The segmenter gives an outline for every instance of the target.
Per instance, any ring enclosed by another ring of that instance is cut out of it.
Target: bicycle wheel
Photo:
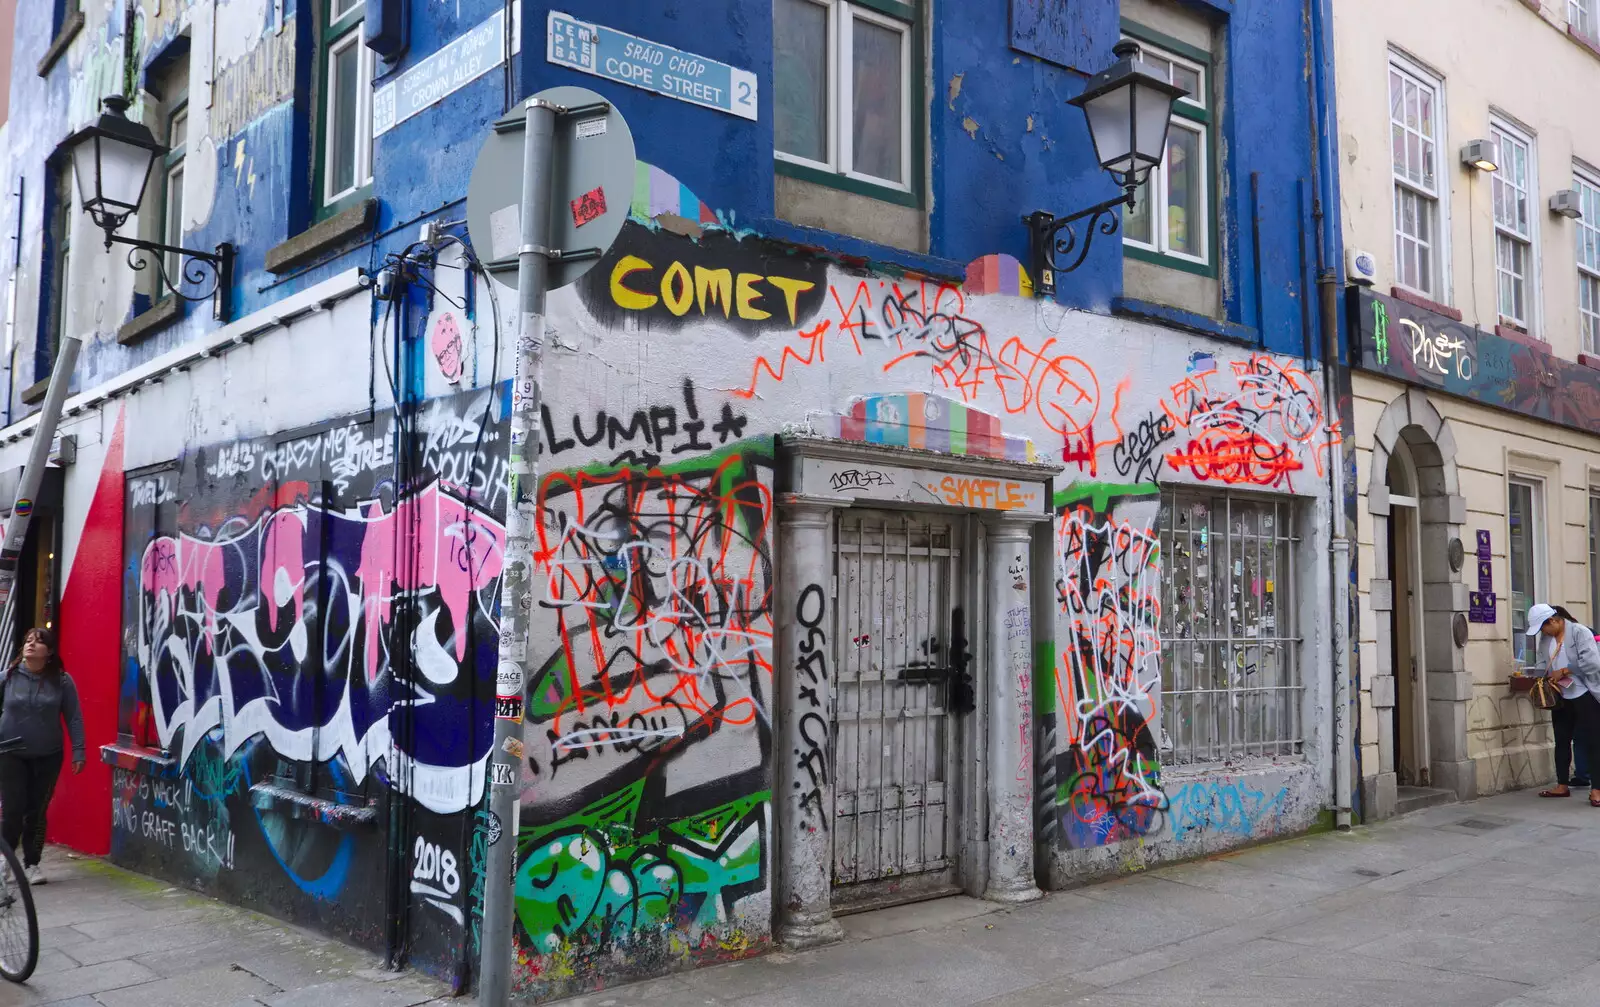
[[[38,922],[30,888],[24,875],[22,866],[8,844],[0,839],[0,888],[0,976],[15,983],[25,982],[32,974],[37,964],[39,948]]]

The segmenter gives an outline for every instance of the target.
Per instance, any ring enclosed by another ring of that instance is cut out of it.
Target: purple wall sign
[[[1496,603],[1496,595],[1492,592],[1476,592],[1469,592],[1469,621],[1476,623],[1493,623],[1497,622]]]

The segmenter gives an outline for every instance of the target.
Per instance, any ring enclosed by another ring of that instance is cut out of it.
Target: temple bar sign
[[[547,61],[561,66],[751,120],[757,120],[758,95],[755,73],[600,25],[584,22],[570,15],[551,10],[548,16]]]

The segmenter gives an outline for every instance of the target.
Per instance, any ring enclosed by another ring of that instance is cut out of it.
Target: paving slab
[[[1573,867],[1600,850],[1600,813],[1574,802],[1549,802],[1523,792],[1433,808],[1348,833],[1302,837],[1059,893],[1031,905],[1008,907],[957,897],[846,917],[844,942],[799,953],[785,952],[603,991],[566,1001],[562,1007],[808,1007],[832,1003],[940,1007],[1342,1007],[1555,1007],[1600,1004],[1600,874]],[[467,1007],[473,1000],[450,1000],[444,987],[414,974],[386,972],[373,955],[264,917],[52,850],[46,860],[53,882],[37,892],[43,924],[41,966],[25,987],[0,987],[0,1007]]]
[[[0,1007],[255,1007],[312,1004],[322,1007],[412,1007],[429,1002],[463,1004],[460,1000],[444,1001],[448,988],[418,975],[385,971],[377,956],[281,922],[117,869],[97,859],[78,857],[52,847],[44,860],[51,882],[34,890],[41,923],[41,964],[27,985],[0,984]]]
[[[1052,895],[1037,904],[986,913],[963,898],[848,917],[843,943],[798,954],[781,953],[574,999],[578,1007],[701,1007],[784,1007],[830,1003],[908,1004],[917,1007],[1279,1007],[1552,1007],[1600,1004],[1600,910],[1600,873],[1549,869],[1553,853],[1600,851],[1600,811],[1536,799],[1531,790],[1429,809],[1350,832],[1301,837]]]

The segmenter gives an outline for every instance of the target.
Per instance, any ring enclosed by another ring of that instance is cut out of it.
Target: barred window
[[[1227,761],[1255,756],[1295,755],[1302,750],[1301,682],[1295,596],[1294,502],[1180,490],[1162,494],[1159,522],[1163,562],[1161,621],[1161,760],[1166,765]]]

